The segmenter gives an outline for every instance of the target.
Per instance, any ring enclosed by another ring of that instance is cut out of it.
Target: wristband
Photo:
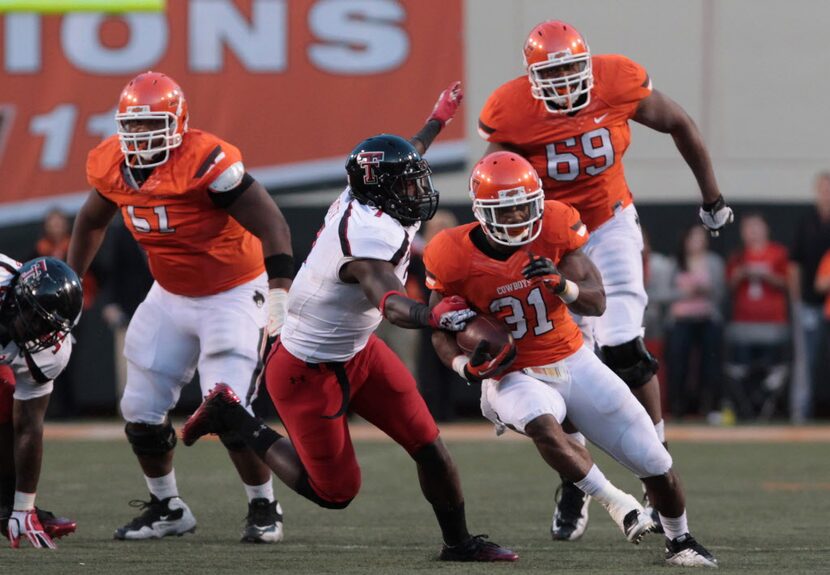
[[[294,257],[290,254],[281,253],[270,255],[264,258],[264,262],[268,279],[284,278],[293,279],[295,274],[294,263]]]
[[[561,301],[567,305],[572,303],[578,299],[579,295],[579,289],[578,285],[574,282],[570,280],[565,280],[564,285],[565,286],[562,292],[558,296],[561,300]]]
[[[453,370],[460,375],[463,379],[467,380],[467,376],[465,372],[465,367],[469,364],[469,359],[465,355],[461,354],[454,358],[451,365]]]
[[[408,297],[400,291],[392,290],[385,293],[382,297],[378,306],[378,308],[383,316],[385,317],[385,307],[387,298],[393,295],[397,295],[403,297]]]
[[[34,505],[36,496],[36,493],[27,493],[15,490],[13,508],[16,511],[26,511],[34,509]]]
[[[431,310],[428,305],[421,303],[416,303],[410,307],[409,318],[412,323],[420,327],[435,327],[430,320],[431,320],[432,316]]]
[[[711,202],[703,202],[702,205],[703,210],[707,212],[714,212],[719,210],[726,204],[721,193],[715,201]]]

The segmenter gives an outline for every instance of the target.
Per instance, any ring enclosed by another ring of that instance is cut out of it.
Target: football
[[[479,314],[467,323],[464,330],[456,334],[456,341],[459,347],[467,354],[472,353],[481,340],[487,340],[489,344],[489,353],[493,356],[497,355],[505,344],[514,345],[514,341],[510,332],[503,323],[492,317]]]

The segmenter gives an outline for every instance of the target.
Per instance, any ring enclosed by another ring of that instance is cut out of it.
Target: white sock
[[[586,440],[583,434],[579,432],[567,434],[568,439],[583,446],[586,446]]]
[[[599,468],[594,464],[586,476],[581,480],[574,484],[585,493],[591,496],[604,506],[620,503],[620,499],[626,495],[612,484],[607,479]]]
[[[244,484],[249,504],[253,499],[260,498],[265,498],[270,502],[274,501],[274,493],[272,480],[270,478],[267,482],[261,485],[251,486],[253,485]]]
[[[666,442],[665,435],[665,425],[664,420],[661,419],[659,422],[654,425],[658,438],[662,444]]]
[[[174,469],[169,474],[161,477],[152,478],[145,475],[145,479],[149,492],[160,500],[163,500],[171,497],[178,496],[178,493]]]
[[[685,510],[680,517],[674,518],[670,518],[666,517],[661,514],[659,515],[666,537],[671,540],[676,538],[688,532],[687,516]]]

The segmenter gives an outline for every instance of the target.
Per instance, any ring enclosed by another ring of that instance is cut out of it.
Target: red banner
[[[167,73],[181,84],[190,106],[190,126],[215,133],[241,148],[247,167],[268,186],[312,182],[341,173],[347,152],[359,139],[383,131],[410,136],[420,127],[440,91],[452,81],[463,78],[462,0],[178,0],[168,3],[168,13],[138,13],[113,16],[77,13],[60,16],[9,14],[0,19],[0,60],[3,66],[0,82],[0,203],[9,204],[1,212],[15,211],[21,218],[30,206],[86,190],[85,161],[88,151],[114,130],[114,110],[122,87],[136,74],[150,69]],[[447,129],[433,153],[453,162],[463,158],[463,119],[459,119]]]

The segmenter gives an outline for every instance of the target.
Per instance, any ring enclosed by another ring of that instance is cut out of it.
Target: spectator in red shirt
[[[726,367],[732,397],[740,416],[751,417],[755,415],[770,416],[775,407],[769,400],[780,396],[789,374],[788,350],[789,334],[787,296],[788,253],[783,245],[770,241],[767,223],[759,213],[750,213],[742,217],[740,228],[743,247],[729,259],[727,270],[728,283],[732,294],[732,321],[728,329],[727,339],[730,344],[729,360]]]

